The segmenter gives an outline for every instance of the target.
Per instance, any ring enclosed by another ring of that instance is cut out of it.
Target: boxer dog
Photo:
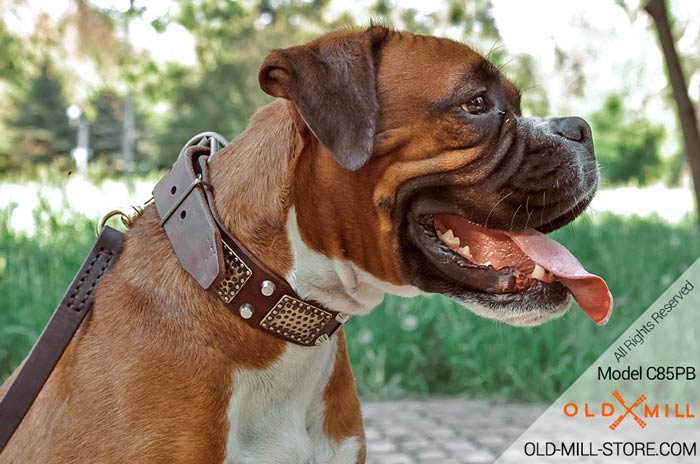
[[[596,322],[604,323],[611,307],[610,297],[602,279],[587,273],[568,251],[543,235],[570,222],[589,204],[598,184],[590,127],[580,118],[541,119],[521,117],[519,91],[490,62],[465,45],[449,40],[374,27],[361,31],[337,31],[301,46],[270,52],[258,73],[262,90],[278,99],[257,112],[244,132],[211,160],[211,182],[220,216],[230,231],[269,269],[286,279],[301,297],[351,315],[363,315],[381,302],[385,293],[407,296],[437,293],[448,296],[482,316],[517,325],[535,325],[564,314],[571,295]],[[0,459],[1,463],[361,463],[366,459],[362,417],[342,332],[320,347],[299,347],[249,326],[193,281],[178,263],[153,207],[148,207],[127,234],[119,261],[97,288],[95,304]]]

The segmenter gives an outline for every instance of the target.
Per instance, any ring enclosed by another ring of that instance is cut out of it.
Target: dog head
[[[586,272],[564,248],[542,235],[572,221],[589,204],[599,183],[589,124],[579,118],[538,119],[521,116],[520,93],[493,64],[465,45],[449,40],[373,27],[365,31],[343,31],[330,34],[304,45],[270,52],[258,75],[262,89],[270,95],[286,99],[308,130],[307,141],[295,168],[294,223],[303,246],[309,249],[308,261],[328,259],[333,269],[352,269],[354,276],[340,278],[345,289],[358,293],[361,280],[403,295],[414,291],[445,294],[484,316],[519,325],[532,325],[562,314],[568,306],[570,293],[598,323],[607,318],[611,302],[604,281]]]

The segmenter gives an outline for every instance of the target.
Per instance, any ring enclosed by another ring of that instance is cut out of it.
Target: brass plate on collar
[[[332,314],[324,310],[285,294],[260,322],[261,327],[291,339],[302,344],[310,345],[317,337],[329,321],[333,318]]]
[[[224,278],[216,290],[217,295],[225,302],[228,303],[233,300],[245,283],[248,281],[252,274],[250,269],[234,252],[226,243],[222,241],[224,254],[225,274]]]

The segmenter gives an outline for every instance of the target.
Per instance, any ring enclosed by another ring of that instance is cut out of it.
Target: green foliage
[[[9,224],[12,208],[0,209],[0,302],[0,378],[4,378],[26,355],[77,271],[90,248],[95,236],[94,225],[85,218],[77,215],[66,221],[51,213],[45,201],[35,214],[36,235],[30,238],[11,229]]]
[[[590,119],[592,125],[596,156],[601,167],[601,173],[608,182],[613,184],[634,182],[640,185],[644,185],[656,180],[661,176],[663,163],[661,156],[661,145],[665,132],[663,126],[654,124],[642,116],[625,108],[623,98],[618,95],[610,95],[605,101],[603,108],[593,114]]]
[[[668,179],[667,180],[668,186],[677,187],[681,185],[683,172],[689,169],[684,151],[679,151],[668,159],[667,164]]]
[[[38,75],[33,79],[27,93],[14,102],[16,114],[10,115],[5,123],[10,133],[12,151],[6,156],[0,157],[0,172],[11,170],[26,170],[38,164],[57,163],[66,167],[70,162],[69,155],[74,139],[74,131],[71,127],[66,112],[67,105],[63,94],[62,83],[47,59],[40,66]]]
[[[91,165],[97,164],[102,176],[117,176],[124,171],[125,167],[122,151],[122,142],[125,106],[125,98],[112,89],[104,88],[95,93],[89,103],[93,115],[90,119],[90,144],[92,151]],[[155,166],[148,156],[153,153],[154,149],[149,150],[143,141],[148,139],[146,133],[147,119],[143,112],[137,106],[135,117],[135,129],[136,133],[135,146],[135,160],[137,171],[144,172],[152,170]]]
[[[534,400],[552,400],[575,380],[654,300],[658,295],[700,255],[696,229],[688,220],[677,226],[654,219],[625,219],[605,214],[592,223],[584,218],[554,234],[592,271],[606,277],[615,298],[616,308],[610,323],[599,328],[574,306],[565,317],[535,328],[516,328],[480,318],[443,297],[421,297],[409,300],[390,296],[367,317],[352,318],[346,330],[351,358],[359,389],[363,396],[396,397],[409,394],[460,394]],[[36,213],[38,232],[33,238],[14,232],[9,226],[10,210],[0,210],[0,310],[0,379],[5,378],[27,353],[95,239],[92,224],[83,217],[74,215],[63,221],[45,207]]]
[[[5,24],[4,19],[0,17],[0,76],[4,76],[8,83],[14,86],[18,86],[24,77],[26,72],[25,55],[22,48],[20,40],[8,30]],[[0,8],[0,14],[4,11]]]
[[[465,15],[461,18],[466,36],[482,38],[486,40],[500,39],[500,35],[491,11],[493,8],[492,0],[475,0],[465,4],[459,1],[452,3],[458,7],[461,5],[465,7]]]
[[[0,172],[35,171],[37,166],[56,163],[65,172],[72,163],[67,155],[73,143],[74,131],[68,127],[64,114],[66,95],[86,108],[91,116],[94,163],[105,176],[121,172],[121,99],[127,97],[138,105],[136,168],[141,172],[169,167],[184,141],[195,133],[212,129],[232,138],[242,131],[253,113],[270,100],[258,87],[257,75],[260,64],[271,49],[298,44],[340,26],[354,26],[354,18],[347,12],[330,22],[327,13],[330,0],[176,0],[165,16],[153,18],[138,1],[125,12],[97,6],[89,0],[75,0],[71,9],[58,22],[47,15],[38,15],[35,31],[29,38],[14,35],[0,18],[0,104],[8,104],[12,108],[2,116],[5,136],[0,138]],[[444,0],[444,7],[426,15],[388,0],[378,0],[368,10],[379,24],[430,34],[446,30],[484,54],[523,90],[523,112],[548,117],[551,104],[534,59],[526,55],[509,56],[503,46],[492,12],[494,0]],[[625,109],[623,97],[612,95],[593,117],[594,137],[603,175],[609,183],[648,183],[663,176],[676,181],[682,165],[674,161],[665,167],[659,152],[664,129]],[[157,31],[164,32],[172,23],[183,27],[195,38],[197,63],[192,67],[175,64],[160,65],[151,57],[125,41],[121,31],[134,21],[147,19]],[[102,89],[92,101],[82,99],[87,82],[78,75],[47,64],[46,56],[58,63],[69,55],[90,64],[101,80],[117,91],[102,95]],[[585,88],[583,65],[586,55],[571,55],[555,47],[556,70],[568,77],[567,86],[573,95],[581,95]],[[11,12],[9,5],[21,2],[0,2],[0,14]],[[73,50],[64,39],[68,35],[75,35]]]
[[[519,88],[522,95],[521,106],[524,114],[542,117],[549,117],[550,110],[550,106],[546,88],[538,81],[537,74],[537,67],[532,55],[520,55],[515,59],[515,63],[509,63],[503,70],[510,80]]]
[[[91,122],[91,127],[90,132],[93,157],[98,158],[103,157],[112,159],[118,157],[120,152],[122,140],[123,113],[124,101],[114,91],[104,90],[95,95],[92,104],[95,114],[95,118]]]
[[[163,72],[172,83],[168,91],[173,108],[158,138],[158,145],[161,149],[157,163],[158,168],[170,166],[182,145],[192,134],[211,129],[232,138],[244,129],[250,116],[260,107],[270,100],[259,88],[257,77],[259,67],[270,50],[305,41],[333,26],[324,22],[324,11],[328,0],[316,0],[305,2],[268,2],[250,3],[219,0],[205,0],[194,4],[189,1],[180,1],[181,10],[178,15],[167,20],[179,23],[193,34],[198,43],[196,51],[199,64],[193,71],[172,65]]]
[[[445,7],[426,15],[413,8],[404,8],[394,2],[383,0],[378,0],[370,7],[370,12],[378,23],[386,26],[419,34],[432,35],[437,30],[449,29],[458,31],[457,38],[476,50],[488,55],[490,60],[498,66],[504,63],[505,53],[498,45],[501,39],[500,35],[491,11],[493,7],[492,0],[474,0],[465,3],[459,0],[445,0]]]

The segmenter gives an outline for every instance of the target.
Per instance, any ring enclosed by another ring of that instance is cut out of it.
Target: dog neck
[[[253,116],[249,125],[240,135],[213,157],[210,163],[211,179],[215,194],[216,209],[226,228],[260,261],[271,271],[284,277],[292,265],[292,254],[285,231],[291,185],[290,171],[294,168],[296,151],[301,143],[294,121],[289,116],[288,110],[282,101],[277,101],[263,108]]]
[[[285,101],[277,100],[255,114],[246,130],[211,160],[211,181],[215,194],[216,208],[225,226],[268,269],[285,278],[302,298],[320,303],[333,310],[356,313],[367,311],[380,302],[383,292],[366,285],[361,285],[349,265],[341,266],[307,246],[297,225],[293,198],[299,157],[308,147],[307,130],[294,111]],[[272,442],[260,442],[268,458],[273,455],[281,461],[308,462],[326,462],[330,457],[322,454],[312,458],[301,444],[311,442],[325,453],[330,449],[325,434],[343,446],[339,454],[348,453],[348,462],[355,461],[360,445],[356,439],[345,439],[348,430],[347,424],[362,423],[359,417],[349,417],[347,411],[324,414],[327,398],[345,397],[351,406],[357,401],[342,333],[321,347],[301,347],[288,343],[278,357],[263,370],[237,370],[233,382],[235,386],[228,408],[229,430],[227,452],[259,456],[258,444],[249,444],[250,436],[268,436]],[[308,424],[302,431],[292,428],[279,429],[279,422],[290,420]],[[370,287],[368,296],[358,298],[358,292]],[[263,334],[267,339],[266,343],[279,343],[273,337]],[[359,415],[359,405],[350,412]],[[307,422],[310,416],[319,419]],[[236,324],[244,324],[236,318]]]
[[[330,258],[309,246],[297,219],[297,208],[294,204],[295,188],[310,189],[315,187],[298,179],[312,178],[300,170],[312,170],[310,162],[298,163],[301,153],[314,159],[323,148],[315,142],[299,116],[285,100],[277,100],[256,113],[245,131],[212,159],[212,183],[215,191],[217,209],[226,227],[270,270],[285,278],[302,298],[316,301],[329,308],[354,315],[365,314],[380,303],[385,293],[403,293],[400,289],[376,278],[347,259]],[[323,218],[330,222],[334,218]]]

